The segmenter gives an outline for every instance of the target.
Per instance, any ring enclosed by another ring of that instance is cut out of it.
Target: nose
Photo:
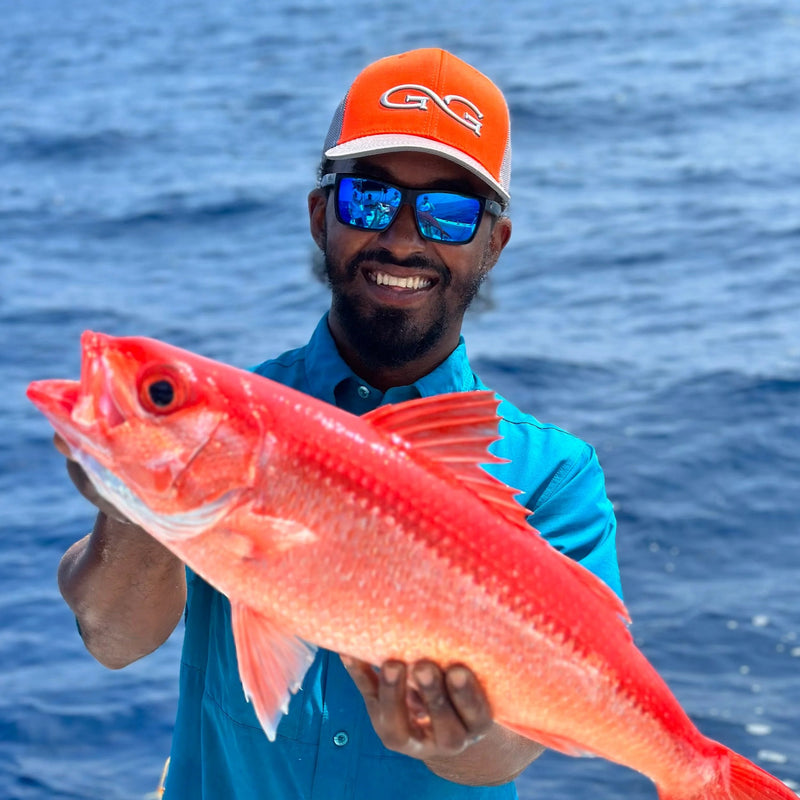
[[[414,208],[408,203],[403,203],[389,227],[380,233],[381,242],[387,249],[398,254],[408,254],[425,250],[426,243],[420,234],[417,226]]]

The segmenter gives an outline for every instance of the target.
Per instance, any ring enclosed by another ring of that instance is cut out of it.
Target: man
[[[98,498],[77,465],[68,462],[73,481],[100,509],[94,531],[68,550],[58,571],[61,591],[76,615],[86,647],[105,665],[119,668],[160,646],[186,611],[179,706],[165,797],[170,798],[515,798],[513,779],[543,751],[540,746],[493,723],[488,702],[474,675],[463,665],[385,663],[379,668],[320,651],[271,744],[263,734],[239,682],[227,600],[191,572],[147,535]],[[469,366],[461,333],[463,314],[509,240],[512,225],[503,211],[509,199],[510,152],[508,111],[503,96],[489,79],[447,52],[427,48],[380,60],[359,74],[335,115],[325,144],[318,185],[309,195],[310,232],[323,253],[332,296],[331,307],[306,346],[259,365],[255,371],[356,413],[410,398],[484,387]],[[585,564],[619,592],[614,517],[594,450],[563,431],[540,423],[505,401],[500,405],[502,438],[492,449],[509,462],[493,467],[494,475],[521,490],[520,500],[536,515],[536,525],[554,545]],[[354,198],[385,197],[386,214],[366,216]]]

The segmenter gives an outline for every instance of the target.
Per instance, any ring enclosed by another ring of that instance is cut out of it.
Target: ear
[[[324,252],[326,244],[327,230],[326,224],[327,194],[322,188],[315,188],[308,194],[308,203],[310,230],[312,237],[320,250]]]
[[[483,267],[487,273],[492,269],[499,259],[500,255],[510,239],[512,228],[512,224],[510,218],[506,216],[501,216],[495,222],[490,233],[490,237],[485,250]]]

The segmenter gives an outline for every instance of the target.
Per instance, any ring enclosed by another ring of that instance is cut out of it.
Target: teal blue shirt
[[[465,787],[434,776],[421,761],[388,751],[374,732],[361,697],[335,653],[320,651],[278,728],[276,742],[268,742],[240,685],[227,599],[189,571],[185,633],[180,676],[180,695],[165,800],[412,800],[504,800],[517,797],[513,782],[499,787]],[[491,449],[509,462],[490,467],[495,476],[523,492],[518,499],[534,512],[534,525],[556,548],[578,560],[621,594],[615,546],[615,519],[595,452],[590,446],[555,426],[542,424],[503,399],[499,407],[501,439]],[[255,372],[360,415],[382,404],[449,392],[486,388],[470,368],[463,340],[445,362],[411,386],[395,387],[382,394],[355,375],[339,355],[324,317],[307,345],[257,366]]]

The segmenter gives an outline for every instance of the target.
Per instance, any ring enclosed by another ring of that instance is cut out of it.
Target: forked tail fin
[[[770,774],[739,754],[729,750],[726,758],[721,759],[721,763],[728,763],[727,777],[721,771],[717,785],[705,787],[702,793],[698,793],[698,787],[687,786],[685,792],[679,793],[659,791],[659,800],[687,800],[701,797],[705,800],[798,800],[798,795],[786,785]]]

